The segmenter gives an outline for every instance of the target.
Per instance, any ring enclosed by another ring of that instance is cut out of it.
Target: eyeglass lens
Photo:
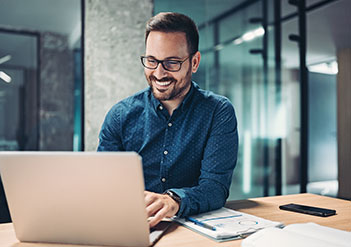
[[[145,67],[151,69],[155,69],[157,68],[159,63],[161,63],[164,69],[170,71],[178,71],[181,69],[181,65],[183,61],[171,60],[158,60],[151,57],[142,57],[142,62]]]

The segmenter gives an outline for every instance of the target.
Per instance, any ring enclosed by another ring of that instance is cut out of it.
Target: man
[[[236,164],[238,145],[237,123],[233,107],[227,98],[200,89],[197,84],[191,81],[192,74],[197,71],[201,56],[198,50],[199,37],[196,25],[189,17],[176,13],[160,13],[149,20],[147,24],[145,41],[146,47],[145,55],[140,58],[150,87],[114,105],[105,118],[100,134],[98,151],[134,151],[142,155],[145,184],[145,198],[148,216],[155,216],[149,223],[150,227],[154,226],[165,217],[171,217],[176,215],[181,217],[213,210],[223,206],[228,196],[233,170]]]

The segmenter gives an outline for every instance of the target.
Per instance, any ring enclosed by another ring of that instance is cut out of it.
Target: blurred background
[[[138,57],[143,51],[145,22],[154,14],[165,11],[181,12],[192,18],[198,26],[200,35],[200,50],[202,57],[199,70],[193,77],[200,87],[228,97],[236,109],[240,142],[237,167],[234,171],[229,200],[253,197],[307,192],[350,199],[350,188],[340,195],[340,168],[351,161],[340,158],[340,144],[350,145],[350,141],[345,141],[341,138],[350,138],[349,128],[338,127],[338,122],[350,123],[350,116],[345,120],[342,112],[350,112],[347,98],[350,91],[338,89],[338,85],[350,84],[350,78],[339,73],[340,67],[350,71],[351,65],[351,0],[300,0],[296,1],[280,0],[138,0],[123,1],[119,0],[0,0],[0,151],[87,151],[96,150],[98,132],[107,110],[119,100],[147,86]],[[0,222],[9,221],[5,195],[0,189]]]

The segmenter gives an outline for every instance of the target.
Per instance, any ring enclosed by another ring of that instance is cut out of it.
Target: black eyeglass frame
[[[167,71],[173,72],[177,72],[181,70],[182,66],[183,63],[188,59],[193,58],[191,57],[195,54],[191,54],[183,60],[170,59],[160,60],[157,59],[151,56],[140,56],[141,62],[142,64],[145,68],[154,70],[158,68],[158,67],[161,62],[162,67]],[[175,70],[171,70],[166,68],[164,64],[165,61],[171,61],[179,63],[179,69]],[[157,62],[156,66],[154,67],[149,67],[144,64],[144,59],[146,59],[147,58],[151,58]]]

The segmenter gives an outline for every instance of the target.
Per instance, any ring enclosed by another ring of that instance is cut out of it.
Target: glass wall
[[[37,136],[38,132],[37,125],[37,103],[38,75],[37,50],[38,36],[34,34],[30,34],[22,32],[2,32],[0,31],[0,120],[0,150],[37,150]]]
[[[82,119],[81,102],[82,95],[81,42],[81,0],[29,0],[25,1],[17,0],[0,0],[0,147],[0,151],[62,151],[82,150],[81,140],[82,136],[81,123]],[[0,177],[0,223],[11,221]]]
[[[351,2],[346,0],[339,0],[309,12],[307,16],[307,42],[308,46],[307,53],[307,64],[309,71],[309,147],[309,165],[308,169],[309,177],[308,191],[310,192],[333,196],[338,193],[337,169],[337,83],[338,63],[336,54],[339,49],[343,49],[347,47],[351,47],[351,29],[348,28],[350,21]],[[311,2],[308,6],[313,6]]]
[[[82,137],[80,128],[74,128],[74,121],[80,121],[76,126],[81,126],[81,101],[76,97],[83,97],[80,93],[82,80],[81,58],[81,0],[29,0],[24,2],[20,0],[0,0],[0,98],[2,102],[0,110],[0,150],[36,150],[59,151],[82,150],[80,141]]]
[[[236,110],[240,140],[238,162],[234,172],[229,199],[236,199],[269,195],[299,193],[301,189],[301,109],[308,109],[307,130],[307,149],[308,183],[307,188],[308,192],[336,196],[337,189],[336,174],[337,169],[336,118],[336,80],[335,73],[327,75],[323,72],[313,72],[313,66],[326,62],[325,67],[335,66],[335,55],[338,47],[348,46],[345,42],[351,43],[350,34],[342,20],[348,17],[336,14],[341,10],[350,9],[351,4],[348,0],[331,1],[306,0],[306,33],[299,33],[298,7],[290,4],[288,0],[274,1],[259,0],[255,1],[238,0],[234,1],[178,1],[176,5],[173,1],[155,0],[155,14],[164,11],[171,11],[183,13],[191,17],[199,26],[201,60],[199,69],[193,78],[201,87],[226,96],[231,100]],[[290,38],[292,34],[307,36],[307,47],[306,62],[308,70],[308,101],[302,105],[300,71],[300,44]]]
[[[186,14],[193,18],[199,27],[200,39],[200,50],[202,58],[198,72],[193,77],[200,87],[228,97],[234,105],[238,121],[239,137],[239,148],[238,161],[233,177],[229,199],[236,199],[260,196],[268,194],[271,181],[274,177],[270,178],[272,173],[269,160],[274,160],[275,139],[269,135],[270,128],[269,117],[271,111],[269,107],[271,97],[269,97],[271,81],[264,69],[264,62],[268,64],[268,57],[265,62],[262,51],[264,47],[263,40],[265,32],[262,25],[262,21],[256,21],[263,18],[263,6],[262,1],[250,1],[249,5],[241,1],[215,1],[223,8],[219,9],[212,7],[212,1],[208,1],[203,5],[205,16],[198,17],[196,13],[191,11],[193,5],[199,7],[203,1],[194,1],[189,5],[181,7],[165,6],[165,1],[155,1],[155,13],[163,11],[174,11]],[[212,10],[220,11],[214,14]]]

